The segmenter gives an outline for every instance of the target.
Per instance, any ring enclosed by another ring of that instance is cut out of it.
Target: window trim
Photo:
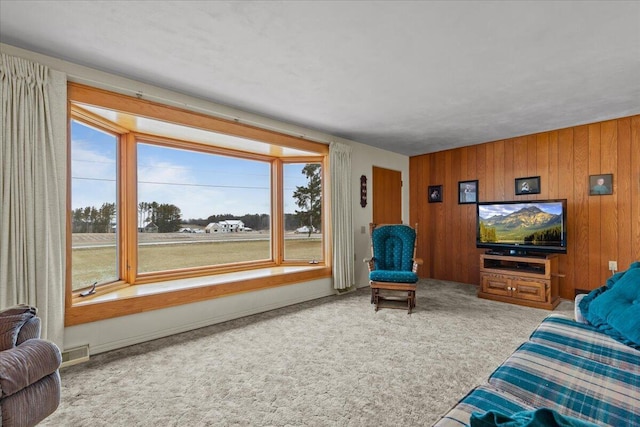
[[[68,82],[68,101],[79,104],[96,105],[104,108],[163,121],[181,124],[183,125],[272,144],[276,146],[299,149],[314,152],[327,157],[329,153],[328,145],[275,131],[261,128],[231,120],[224,119],[204,114],[121,94],[76,83]]]
[[[68,144],[71,144],[71,118],[116,134],[121,138],[118,153],[119,167],[125,169],[120,172],[118,217],[122,228],[118,236],[118,248],[120,280],[100,286],[94,295],[84,298],[79,296],[80,291],[72,291],[71,270],[71,216],[67,214],[67,242],[66,304],[65,325],[67,326],[194,302],[243,292],[280,286],[331,276],[328,217],[329,207],[327,171],[329,146],[289,135],[207,115],[74,83],[68,83]],[[188,268],[170,271],[136,274],[136,265],[123,266],[125,259],[137,263],[137,218],[135,218],[137,202],[137,172],[136,145],[138,141],[241,158],[271,162],[272,184],[271,196],[272,200],[272,260],[236,263],[200,268]],[[305,262],[284,260],[283,164],[296,161],[307,161],[322,164],[323,201],[322,220],[324,261],[318,265],[310,266]],[[205,144],[188,142],[131,131],[83,109],[83,104],[96,106],[125,113],[250,139],[279,146],[315,152],[317,156],[281,158]],[[202,285],[186,289],[175,289],[152,295],[143,295],[100,302],[98,297],[128,287],[202,276]],[[206,277],[242,272],[249,270],[264,271],[267,278],[232,280],[226,284],[212,278],[209,285]],[[295,272],[279,273],[273,267],[297,266],[309,267]],[[71,212],[71,184],[69,179],[67,199],[67,212]],[[71,173],[71,150],[67,150],[67,175]],[[128,250],[136,253],[124,253]]]
[[[71,326],[159,309],[193,303],[248,292],[261,290],[331,277],[332,271],[330,266],[313,267],[309,266],[300,271],[285,273],[278,272],[276,267],[253,270],[254,272],[259,273],[259,277],[219,282],[213,277],[210,283],[203,279],[203,284],[192,287],[159,292],[146,295],[119,298],[107,301],[93,301],[85,299],[78,300],[76,305],[67,308],[65,315],[65,326]],[[107,292],[97,292],[96,296],[103,296],[111,292],[116,292],[124,288],[123,287],[111,289]],[[140,288],[150,285],[147,284],[127,286],[131,288]]]

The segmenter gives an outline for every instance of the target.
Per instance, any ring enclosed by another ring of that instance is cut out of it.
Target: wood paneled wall
[[[593,289],[603,284],[609,275],[608,260],[617,260],[619,269],[624,270],[635,260],[640,260],[640,115],[629,117],[417,156],[410,158],[410,223],[419,222],[418,255],[425,261],[419,272],[420,276],[473,284],[479,284],[479,255],[484,251],[475,247],[476,208],[474,204],[458,204],[458,181],[479,179],[479,201],[509,200],[534,200],[566,197],[568,206],[567,229],[568,252],[559,258],[560,294],[562,298],[573,298],[575,289]],[[589,196],[589,175],[613,173],[613,195]],[[540,176],[541,192],[535,195],[515,196],[515,178]],[[443,185],[443,203],[427,203],[427,189],[428,185]]]

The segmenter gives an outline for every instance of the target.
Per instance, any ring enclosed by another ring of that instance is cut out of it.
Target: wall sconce
[[[367,179],[365,175],[360,176],[360,204],[362,208],[366,207],[367,203]]]

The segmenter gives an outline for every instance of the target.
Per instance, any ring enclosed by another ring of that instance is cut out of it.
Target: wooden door
[[[398,224],[402,223],[402,187],[401,172],[393,170],[373,166],[372,200],[373,206],[373,215],[372,222],[376,224]]]

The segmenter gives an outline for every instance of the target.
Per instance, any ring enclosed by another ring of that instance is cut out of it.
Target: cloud
[[[139,152],[138,179],[138,202],[152,202],[172,204],[180,208],[183,219],[205,218],[215,214],[231,214],[235,215],[271,213],[270,168],[267,163],[185,151],[156,146],[146,146],[144,152]],[[116,139],[105,135],[102,140],[76,138],[72,142],[72,202],[73,208],[92,206],[99,207],[105,202],[116,203]],[[292,196],[293,191],[297,185],[304,185],[306,179],[300,172],[301,166],[289,165],[285,180],[287,184],[285,191],[285,211],[292,213],[297,208]]]
[[[183,219],[205,218],[211,215],[228,213],[236,215],[243,215],[249,213],[270,213],[270,189],[262,182],[255,182],[253,186],[265,188],[244,188],[240,185],[234,185],[233,177],[223,177],[215,184],[205,183],[201,177],[197,176],[197,170],[174,164],[170,162],[147,160],[145,166],[138,169],[139,188],[138,200],[142,201],[174,204],[181,209]]]
[[[104,203],[116,203],[116,168],[114,156],[110,156],[88,148],[89,143],[82,140],[74,140],[72,152],[73,154],[71,161],[72,179],[72,205],[73,209],[90,206],[99,207]]]

